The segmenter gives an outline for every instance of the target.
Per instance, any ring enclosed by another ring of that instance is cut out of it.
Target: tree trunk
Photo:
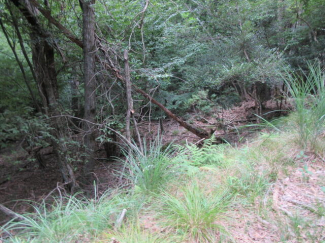
[[[56,154],[58,163],[64,183],[72,193],[78,186],[74,173],[68,161],[67,149],[62,141],[65,134],[65,125],[63,120],[59,118],[58,101],[59,95],[58,90],[55,63],[55,54],[51,40],[51,35],[43,29],[34,13],[36,12],[29,6],[29,2],[16,0],[10,0],[19,10],[30,26],[31,33],[30,35],[31,39],[32,59],[34,68],[35,76],[39,91],[42,97],[43,108],[43,112],[50,116],[54,116],[51,120],[51,125],[54,129],[51,132],[51,142],[55,154]]]
[[[67,149],[65,145],[62,141],[62,138],[65,138],[66,128],[64,119],[59,117],[60,114],[58,108],[58,100],[59,96],[57,84],[54,56],[54,50],[50,44],[44,39],[37,41],[35,37],[32,48],[32,52],[34,68],[38,84],[43,100],[43,106],[45,109],[45,113],[50,116],[54,116],[51,121],[51,126],[56,129],[51,131],[52,138],[51,142],[55,154],[57,158],[58,163],[64,183],[73,194],[79,187],[76,181],[74,173],[67,159]]]
[[[83,127],[86,132],[84,139],[84,144],[86,148],[86,153],[84,171],[85,178],[87,182],[91,182],[95,163],[94,152],[96,143],[95,142],[96,136],[94,126],[90,124],[95,122],[96,110],[96,95],[95,97],[96,91],[95,66],[95,53],[96,49],[95,44],[95,15],[94,10],[92,5],[95,4],[95,0],[88,1],[84,0],[85,1],[80,1],[83,12],[83,39],[84,69],[84,78],[85,98],[84,119],[92,123],[85,122]]]
[[[130,75],[128,59],[128,52],[126,49],[124,52],[125,71],[126,92],[127,104],[126,123],[126,137],[129,142],[131,142],[131,135],[130,128],[131,118],[133,111],[133,103],[131,91],[131,86]]]
[[[23,38],[19,29],[18,21],[17,20],[12,11],[10,4],[6,1],[5,3],[7,8],[8,9],[12,20],[13,26],[15,29],[19,42],[22,52],[26,61],[27,62],[33,77],[35,83],[37,86],[36,74],[35,76],[34,68],[29,57],[28,56],[24,43]]]

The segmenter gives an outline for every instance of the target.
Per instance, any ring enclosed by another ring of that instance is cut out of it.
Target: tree
[[[85,101],[84,118],[85,120],[83,128],[86,132],[84,140],[84,144],[86,148],[87,157],[86,155],[84,172],[86,178],[89,178],[93,170],[95,162],[94,154],[96,143],[96,135],[94,127],[95,118],[96,114],[96,86],[95,63],[96,48],[95,45],[95,15],[94,8],[95,0],[87,1],[80,0],[81,7],[83,12],[83,42],[84,64],[84,84],[85,94],[84,103]]]
[[[51,143],[54,149],[64,182],[72,192],[78,187],[73,170],[67,159],[66,152],[67,154],[67,148],[63,142],[62,139],[65,133],[64,130],[64,122],[60,117],[58,106],[59,93],[57,81],[57,75],[55,67],[55,53],[54,49],[55,43],[50,33],[44,29],[36,15],[37,10],[26,1],[13,0],[12,2],[18,9],[29,24],[31,48],[32,52],[33,69],[35,73],[36,79],[41,96],[43,112],[52,118],[51,122],[53,127],[56,129],[52,130],[51,138]],[[7,6],[9,6],[9,2],[7,2]]]

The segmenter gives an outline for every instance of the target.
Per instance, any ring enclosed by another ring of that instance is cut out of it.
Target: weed
[[[301,216],[297,215],[293,215],[295,216],[290,217],[290,223],[293,230],[293,231],[297,237],[298,238],[300,238],[302,233],[303,229],[308,226],[308,222]]]
[[[308,183],[310,178],[310,174],[311,176],[312,174],[313,173],[308,170],[308,166],[306,165],[304,165],[303,169],[298,169],[301,171],[302,175],[302,181],[306,183]]]
[[[318,201],[316,205],[316,209],[315,213],[320,217],[324,217],[325,215],[325,203],[320,201]]]
[[[227,180],[227,184],[231,190],[235,193],[243,196],[247,198],[250,203],[253,203],[255,199],[259,196],[265,191],[269,184],[268,180],[266,179],[264,175],[260,175],[255,172],[245,172],[241,177],[237,177],[229,176]]]
[[[180,131],[178,130],[174,130],[172,133],[173,136],[175,136],[179,135]]]

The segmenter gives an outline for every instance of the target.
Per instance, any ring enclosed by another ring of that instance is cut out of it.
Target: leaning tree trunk
[[[83,12],[83,39],[84,69],[84,85],[85,93],[84,120],[86,120],[83,127],[86,133],[84,139],[84,143],[86,150],[85,162],[84,171],[84,175],[87,182],[91,182],[94,169],[95,161],[94,155],[96,134],[95,133],[95,129],[93,125],[95,121],[96,111],[96,100],[95,93],[96,95],[95,68],[95,50],[96,52],[95,43],[95,15],[94,10],[92,5],[95,4],[95,0],[88,1],[84,0],[80,1]]]

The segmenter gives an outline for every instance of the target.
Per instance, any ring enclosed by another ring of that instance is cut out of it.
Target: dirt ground
[[[0,203],[12,210],[19,213],[25,212],[30,210],[30,203],[25,203],[28,201],[40,202],[58,193],[58,189],[62,191],[63,190],[63,185],[58,167],[53,154],[44,155],[44,159],[47,163],[47,167],[41,169],[35,162],[28,162],[28,154],[20,148],[15,149],[13,150],[9,150],[4,153],[0,154]],[[95,171],[96,176],[99,182],[98,190],[103,191],[118,184],[118,178],[114,175],[116,169],[120,166],[115,162],[101,162],[99,161],[96,166]],[[10,218],[0,211],[0,225],[8,221]]]

